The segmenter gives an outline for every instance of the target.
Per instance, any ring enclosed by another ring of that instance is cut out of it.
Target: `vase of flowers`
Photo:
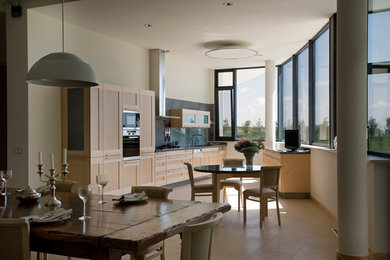
[[[252,167],[253,165],[253,159],[256,153],[258,153],[260,149],[264,149],[264,143],[261,141],[252,141],[248,139],[243,139],[239,141],[234,145],[235,150],[239,152],[244,154],[246,161],[246,166],[248,167]]]

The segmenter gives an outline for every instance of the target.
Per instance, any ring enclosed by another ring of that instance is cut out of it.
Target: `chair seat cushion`
[[[230,179],[226,179],[228,180],[224,180],[220,182],[220,186],[223,188],[224,187],[233,187],[237,189],[241,189],[239,188],[242,187],[242,182],[240,180]]]
[[[245,197],[251,196],[256,197],[260,197],[260,188],[247,188],[249,189],[245,189],[243,193]],[[263,195],[268,196],[273,196],[275,195],[275,191],[269,188],[263,188]]]

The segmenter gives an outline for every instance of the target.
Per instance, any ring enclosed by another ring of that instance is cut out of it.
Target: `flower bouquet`
[[[260,149],[264,149],[264,143],[261,141],[252,141],[248,139],[243,139],[239,141],[234,145],[235,150],[239,152],[244,154],[246,161],[246,166],[253,166],[253,158],[255,154],[259,152]]]

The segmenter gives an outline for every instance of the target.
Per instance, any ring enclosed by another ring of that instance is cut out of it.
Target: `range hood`
[[[149,52],[149,82],[151,90],[155,91],[156,104],[155,109],[156,107],[156,118],[165,119],[177,119],[180,117],[172,116],[166,116],[166,88],[165,81],[166,77],[165,60],[166,51],[159,49],[150,49]]]

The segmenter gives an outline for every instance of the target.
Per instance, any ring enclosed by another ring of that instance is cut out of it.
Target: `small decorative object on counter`
[[[239,152],[244,154],[246,161],[246,166],[248,167],[252,167],[253,165],[253,159],[256,153],[258,153],[260,149],[264,149],[264,143],[261,141],[252,141],[248,139],[243,139],[239,141],[234,145],[235,150]]]

